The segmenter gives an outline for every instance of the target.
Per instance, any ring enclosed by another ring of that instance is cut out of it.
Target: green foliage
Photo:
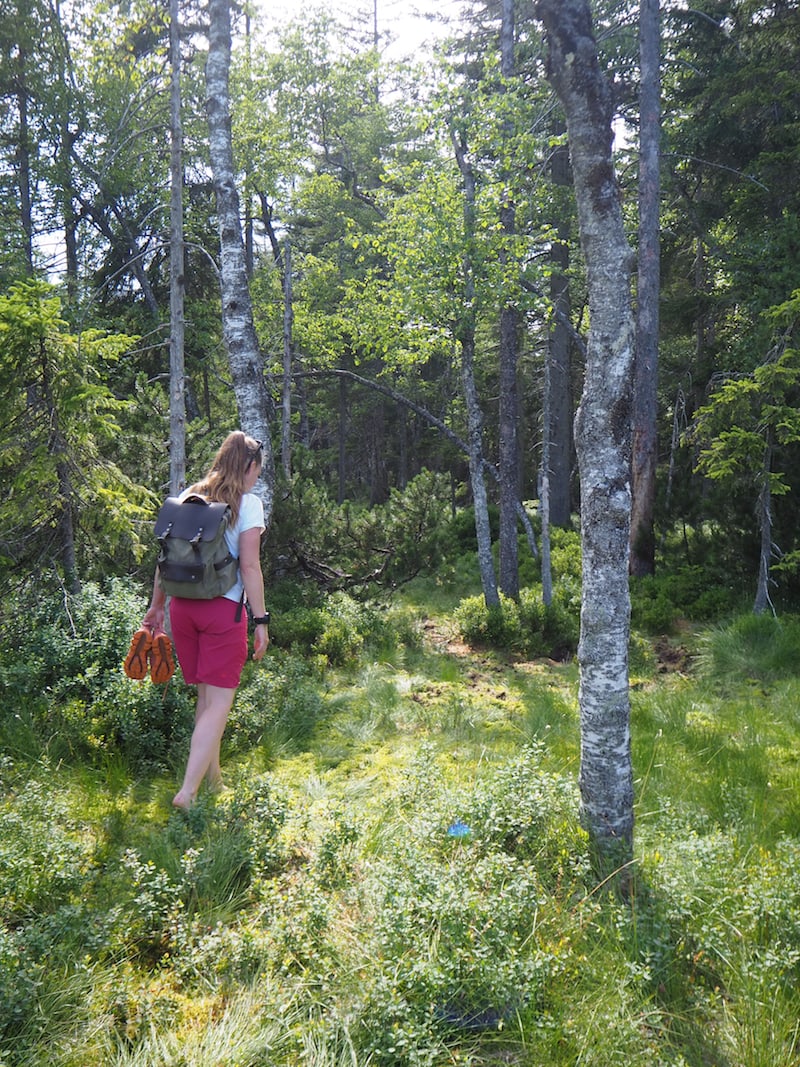
[[[20,566],[41,571],[68,558],[70,529],[82,523],[87,535],[81,546],[92,561],[92,537],[110,553],[123,547],[141,559],[142,548],[135,536],[136,524],[148,515],[149,495],[131,481],[108,455],[108,448],[121,434],[119,418],[132,404],[117,397],[108,384],[109,373],[134,342],[134,338],[91,329],[77,335],[70,332],[54,289],[42,283],[15,283],[0,299],[0,417],[5,428],[0,457],[0,522],[6,533],[1,563],[6,571]],[[67,573],[66,580],[72,584],[75,574]],[[61,536],[53,539],[53,530],[60,530]]]
[[[768,682],[793,676],[797,669],[797,651],[800,640],[800,618],[793,616],[775,617],[771,615],[746,614],[739,617],[727,626],[714,626],[705,634],[698,659],[703,669],[717,679],[744,680],[750,678]]]
[[[257,894],[259,885],[280,869],[285,857],[280,835],[287,818],[286,798],[266,776],[253,777],[233,794],[225,794],[215,802],[201,801],[184,824],[181,816],[174,816],[169,828],[169,848],[159,847],[151,857],[142,849],[126,848],[121,859],[127,872],[125,893],[109,932],[113,951],[130,953],[152,964],[171,954],[179,958],[178,969],[186,980],[201,980],[212,938],[208,938],[209,922],[234,913]]]
[[[436,1064],[443,1048],[471,1033],[501,1034],[521,1014],[538,1013],[547,998],[547,986],[559,969],[558,952],[542,931],[541,914],[573,891],[586,871],[579,857],[586,858],[586,841],[577,824],[574,791],[565,781],[541,773],[541,751],[533,747],[474,787],[451,791],[430,752],[421,751],[401,792],[406,831],[388,841],[373,860],[370,893],[375,925],[369,949],[377,964],[361,1012],[362,1040],[378,1064]],[[464,836],[450,836],[456,824]],[[565,848],[565,834],[572,839],[572,848]]]
[[[263,665],[255,669],[248,669],[244,676],[229,718],[226,742],[235,751],[246,751],[254,745],[260,745],[269,751],[285,751],[303,747],[311,737],[323,714],[323,706],[313,659],[308,662],[295,653],[287,654],[273,650]]]
[[[751,1067],[776,1067],[796,1059],[800,964],[798,807],[796,625],[748,615],[708,635],[713,649],[728,640],[729,656],[701,659],[702,676],[645,678],[633,692],[633,742],[637,779],[637,854],[630,899],[622,903],[594,883],[586,833],[580,828],[574,671],[541,663],[515,668],[416,653],[413,675],[361,655],[362,674],[343,673],[353,700],[332,692],[333,678],[281,649],[251,669],[241,688],[242,722],[231,722],[230,792],[203,796],[188,815],[172,812],[159,779],[130,780],[122,767],[91,771],[18,757],[0,762],[0,902],[7,920],[0,933],[0,1048],[8,1067],[156,1063],[192,1054],[202,1066],[237,1056],[244,1063],[342,1062],[344,1056],[392,1067],[521,1058],[534,1067],[624,1061],[643,1066],[735,1062]],[[301,743],[272,750],[269,773],[245,732],[262,701],[281,705],[287,732],[307,700],[315,709]],[[394,716],[395,730],[367,733],[358,718],[371,701],[371,713]],[[454,724],[452,706],[469,691],[469,729]],[[346,733],[352,743],[334,759],[331,750]],[[283,589],[281,614],[294,597]]]
[[[0,730],[14,730],[14,716],[23,716],[31,723],[39,744],[53,755],[68,754],[100,761],[121,752],[135,767],[151,768],[169,765],[176,746],[182,749],[191,730],[192,716],[190,693],[176,678],[165,688],[127,680],[121,669],[131,636],[142,616],[145,604],[122,579],[112,579],[104,589],[88,582],[78,594],[67,594],[64,590],[28,587],[10,604],[0,620],[0,684],[16,698],[0,712]]]
[[[712,395],[710,402],[696,413],[694,436],[705,446],[699,454],[698,467],[710,477],[735,486],[737,475],[758,486],[766,480],[772,495],[784,495],[789,489],[785,474],[773,468],[775,450],[797,443],[800,439],[800,418],[797,413],[800,378],[797,350],[785,346],[785,341],[750,375],[727,380]]]
[[[454,616],[462,635],[470,644],[507,650],[521,655],[534,656],[548,656],[555,659],[565,659],[576,650],[579,632],[579,605],[568,599],[567,586],[561,586],[561,595],[555,595],[549,607],[543,604],[541,585],[521,590],[518,602],[501,594],[499,607],[488,608],[482,596],[468,597],[459,604]]]
[[[0,910],[9,928],[16,927],[40,915],[53,912],[76,897],[83,883],[93,853],[94,843],[92,836],[72,816],[63,800],[46,787],[46,775],[18,784],[10,776],[8,763],[2,778],[4,789],[17,786],[0,805]]]
[[[276,645],[303,654],[319,657],[322,663],[339,667],[354,666],[365,647],[375,653],[383,652],[387,654],[400,647],[416,647],[419,638],[403,610],[384,609],[372,603],[360,601],[343,592],[332,593],[324,597],[301,589],[294,598],[291,591],[298,588],[287,584],[277,598],[278,607],[271,622],[271,634]]]
[[[288,494],[277,504],[274,523],[269,535],[272,558],[280,558],[282,570],[308,575],[328,589],[396,588],[420,573],[434,571],[442,556],[449,502],[448,479],[426,470],[410,482],[403,491],[393,489],[387,504],[366,508],[351,503],[335,504],[324,487],[307,478],[295,477]]]
[[[743,593],[736,576],[716,565],[696,564],[658,570],[656,575],[631,580],[631,600],[632,626],[646,633],[671,633],[680,620],[703,622],[730,615],[741,603]]]

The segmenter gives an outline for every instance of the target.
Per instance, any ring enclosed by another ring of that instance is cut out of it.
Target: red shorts
[[[210,600],[197,600],[173,597],[170,601],[170,624],[178,662],[186,683],[194,685],[201,683],[234,690],[239,684],[242,669],[246,661],[248,649],[246,612],[241,608],[241,619],[237,622],[235,617],[240,608],[239,603],[221,596]]]

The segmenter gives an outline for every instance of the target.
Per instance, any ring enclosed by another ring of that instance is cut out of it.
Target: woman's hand
[[[268,648],[270,641],[267,625],[262,622],[255,627],[253,659],[257,661],[262,659]]]

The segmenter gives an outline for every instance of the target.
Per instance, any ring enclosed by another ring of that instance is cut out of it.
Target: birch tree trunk
[[[504,594],[515,599],[519,598],[519,578],[516,505],[519,497],[520,479],[518,420],[519,416],[517,379],[520,315],[513,303],[508,303],[500,312],[499,395],[499,445],[500,503],[499,570],[500,588]],[[502,0],[501,43],[501,72],[505,80],[512,78],[515,71],[514,44],[514,0]],[[516,209],[509,192],[505,192],[500,211],[500,223],[506,236],[513,237],[516,227]],[[504,160],[502,169],[503,181],[509,191],[511,185],[507,164]],[[505,134],[510,142],[513,133],[513,124],[509,119],[505,125]]]
[[[229,0],[210,0],[209,50],[206,69],[207,107],[209,131],[209,147],[218,218],[220,241],[222,316],[223,333],[234,385],[241,429],[263,443],[265,463],[261,491],[267,524],[270,520],[274,501],[274,462],[268,417],[268,400],[263,371],[263,362],[256,336],[247,276],[244,246],[234,166],[231,130],[229,84],[231,53],[231,29]]]
[[[639,215],[636,342],[632,463],[631,574],[638,576],[653,574],[655,570],[654,514],[657,456],[657,382],[659,335],[660,260],[659,241],[660,195],[660,31],[659,0],[640,0],[639,37],[640,61]]]
[[[31,138],[29,122],[29,101],[26,66],[28,54],[24,45],[20,40],[16,64],[17,68],[16,95],[18,118],[18,146],[16,156],[17,184],[20,200],[19,204],[25,262],[29,277],[34,275],[32,206],[31,195]]]
[[[291,478],[292,464],[291,440],[292,382],[293,358],[293,276],[291,240],[287,237],[283,244],[283,298],[284,302],[283,317],[283,372],[282,395],[281,436],[281,461],[284,474],[287,480]]]
[[[184,263],[182,135],[180,66],[181,62],[180,21],[179,0],[170,0],[170,49],[171,81],[170,104],[171,138],[170,179],[171,185],[170,208],[170,492],[176,496],[185,486],[185,406],[184,305],[185,284]]]
[[[569,223],[566,210],[557,224],[558,236],[551,248],[552,272],[550,282],[550,295],[555,313],[548,342],[546,358],[548,365],[548,403],[549,417],[543,427],[544,438],[548,443],[549,520],[552,525],[562,528],[569,528],[572,516],[571,477],[573,448],[572,423],[571,357],[573,342],[569,327],[571,303],[569,280]],[[558,146],[553,153],[550,171],[551,182],[558,188],[571,184],[568,146]],[[558,135],[563,133],[563,125],[559,122],[554,132]]]
[[[467,413],[469,469],[474,508],[479,570],[485,603],[490,608],[499,606],[500,601],[491,547],[491,533],[488,509],[488,499],[484,474],[483,439],[483,417],[474,376],[475,334],[475,284],[472,259],[475,225],[475,174],[463,141],[453,129],[451,136],[463,183],[464,225],[464,242],[465,250],[463,263],[464,291],[463,309],[455,332],[461,349],[462,363],[462,383]]]
[[[581,744],[580,783],[583,822],[589,834],[599,875],[623,872],[618,880],[624,889],[626,865],[632,856],[633,810],[628,663],[630,612],[628,577],[631,494],[630,488],[633,321],[630,294],[632,254],[624,233],[619,194],[612,162],[611,102],[608,87],[600,71],[587,0],[538,0],[535,11],[545,25],[548,48],[548,76],[564,106],[589,290],[590,322],[584,390],[575,423],[581,487],[581,537],[583,560],[581,631],[579,648]]]

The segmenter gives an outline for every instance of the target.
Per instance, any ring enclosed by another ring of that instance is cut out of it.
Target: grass
[[[231,792],[202,799],[188,819],[169,810],[175,777],[112,754],[93,763],[50,759],[23,719],[4,718],[0,813],[0,1063],[5,1067],[406,1067],[472,1065],[682,1067],[796,1067],[800,1062],[800,717],[791,625],[769,635],[748,619],[693,636],[681,670],[659,671],[650,647],[638,646],[632,691],[632,738],[636,784],[636,854],[633,898],[623,905],[596,885],[578,815],[577,670],[573,663],[517,662],[460,647],[439,618],[426,643],[310,675],[278,658],[246,687],[225,755]]]

